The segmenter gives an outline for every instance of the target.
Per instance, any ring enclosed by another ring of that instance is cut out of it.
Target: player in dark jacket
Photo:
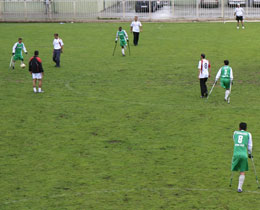
[[[42,86],[42,80],[44,73],[43,67],[42,66],[42,62],[40,58],[38,57],[39,53],[39,51],[35,51],[34,54],[34,56],[30,59],[29,66],[29,72],[31,73],[33,80],[33,90],[36,94],[37,92],[37,90],[36,85],[38,79],[38,92],[40,93],[45,92],[41,90]]]

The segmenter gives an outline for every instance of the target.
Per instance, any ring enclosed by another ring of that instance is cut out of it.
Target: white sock
[[[245,179],[245,175],[241,175],[240,174],[239,179],[238,189],[241,189],[242,191],[242,187]]]
[[[35,88],[34,86],[33,90],[36,94],[37,91],[36,86]]]
[[[38,92],[41,92],[41,88],[38,88]]]
[[[123,56],[125,54],[124,49],[123,47],[122,52]]]
[[[225,92],[225,100],[227,100],[230,92],[231,91],[227,90]]]

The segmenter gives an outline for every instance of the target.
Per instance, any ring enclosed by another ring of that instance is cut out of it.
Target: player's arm
[[[209,61],[208,65],[209,77],[210,79],[211,73],[211,65]]]
[[[12,54],[14,55],[16,50],[17,44],[18,43],[15,43],[12,49]]]
[[[230,77],[231,83],[233,80],[233,72],[231,67],[230,69]]]
[[[140,23],[140,32],[144,31],[143,30],[143,28],[141,22]]]
[[[235,8],[234,15],[235,17],[236,15],[236,10]]]
[[[31,75],[32,73],[32,57],[29,62],[29,71]]]
[[[216,83],[220,77],[221,73],[221,68],[220,68],[216,76],[215,81]]]
[[[133,21],[130,26],[131,26],[130,29],[131,34],[133,31],[132,32],[133,28]]]
[[[25,45],[23,43],[23,50],[27,55],[27,51]]]
[[[198,77],[200,80],[200,76],[199,78],[201,70],[202,66],[201,65],[201,61],[199,61],[198,68]]]
[[[63,52],[63,48],[64,44],[61,38],[59,41],[59,43],[61,47],[61,52]]]
[[[250,132],[249,135],[248,148],[247,147],[248,151],[248,157],[251,158],[252,157],[251,153],[252,155],[252,149],[253,147],[252,136]]]

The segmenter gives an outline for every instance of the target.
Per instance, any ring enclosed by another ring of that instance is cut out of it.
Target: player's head
[[[119,30],[120,31],[122,31],[122,27],[120,25]]]
[[[227,65],[229,65],[229,61],[228,60],[224,60],[224,64]]]
[[[55,33],[54,36],[56,39],[57,39],[59,35],[57,34],[59,33]]]
[[[136,17],[135,15],[134,20],[137,21],[138,19],[137,15]]]
[[[247,123],[241,122],[239,125],[239,129],[242,130],[247,130]]]
[[[22,42],[22,38],[18,38],[18,42],[21,43]]]
[[[240,4],[238,2],[237,7],[240,7]]]
[[[39,55],[39,51],[37,49],[35,52],[34,50],[34,55],[37,56]]]
[[[206,59],[204,58],[206,57],[204,53],[202,53],[201,56],[202,59]]]

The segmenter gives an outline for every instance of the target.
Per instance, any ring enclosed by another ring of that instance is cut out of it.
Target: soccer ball
[[[21,64],[20,66],[21,68],[25,68],[27,66],[25,64]]]

